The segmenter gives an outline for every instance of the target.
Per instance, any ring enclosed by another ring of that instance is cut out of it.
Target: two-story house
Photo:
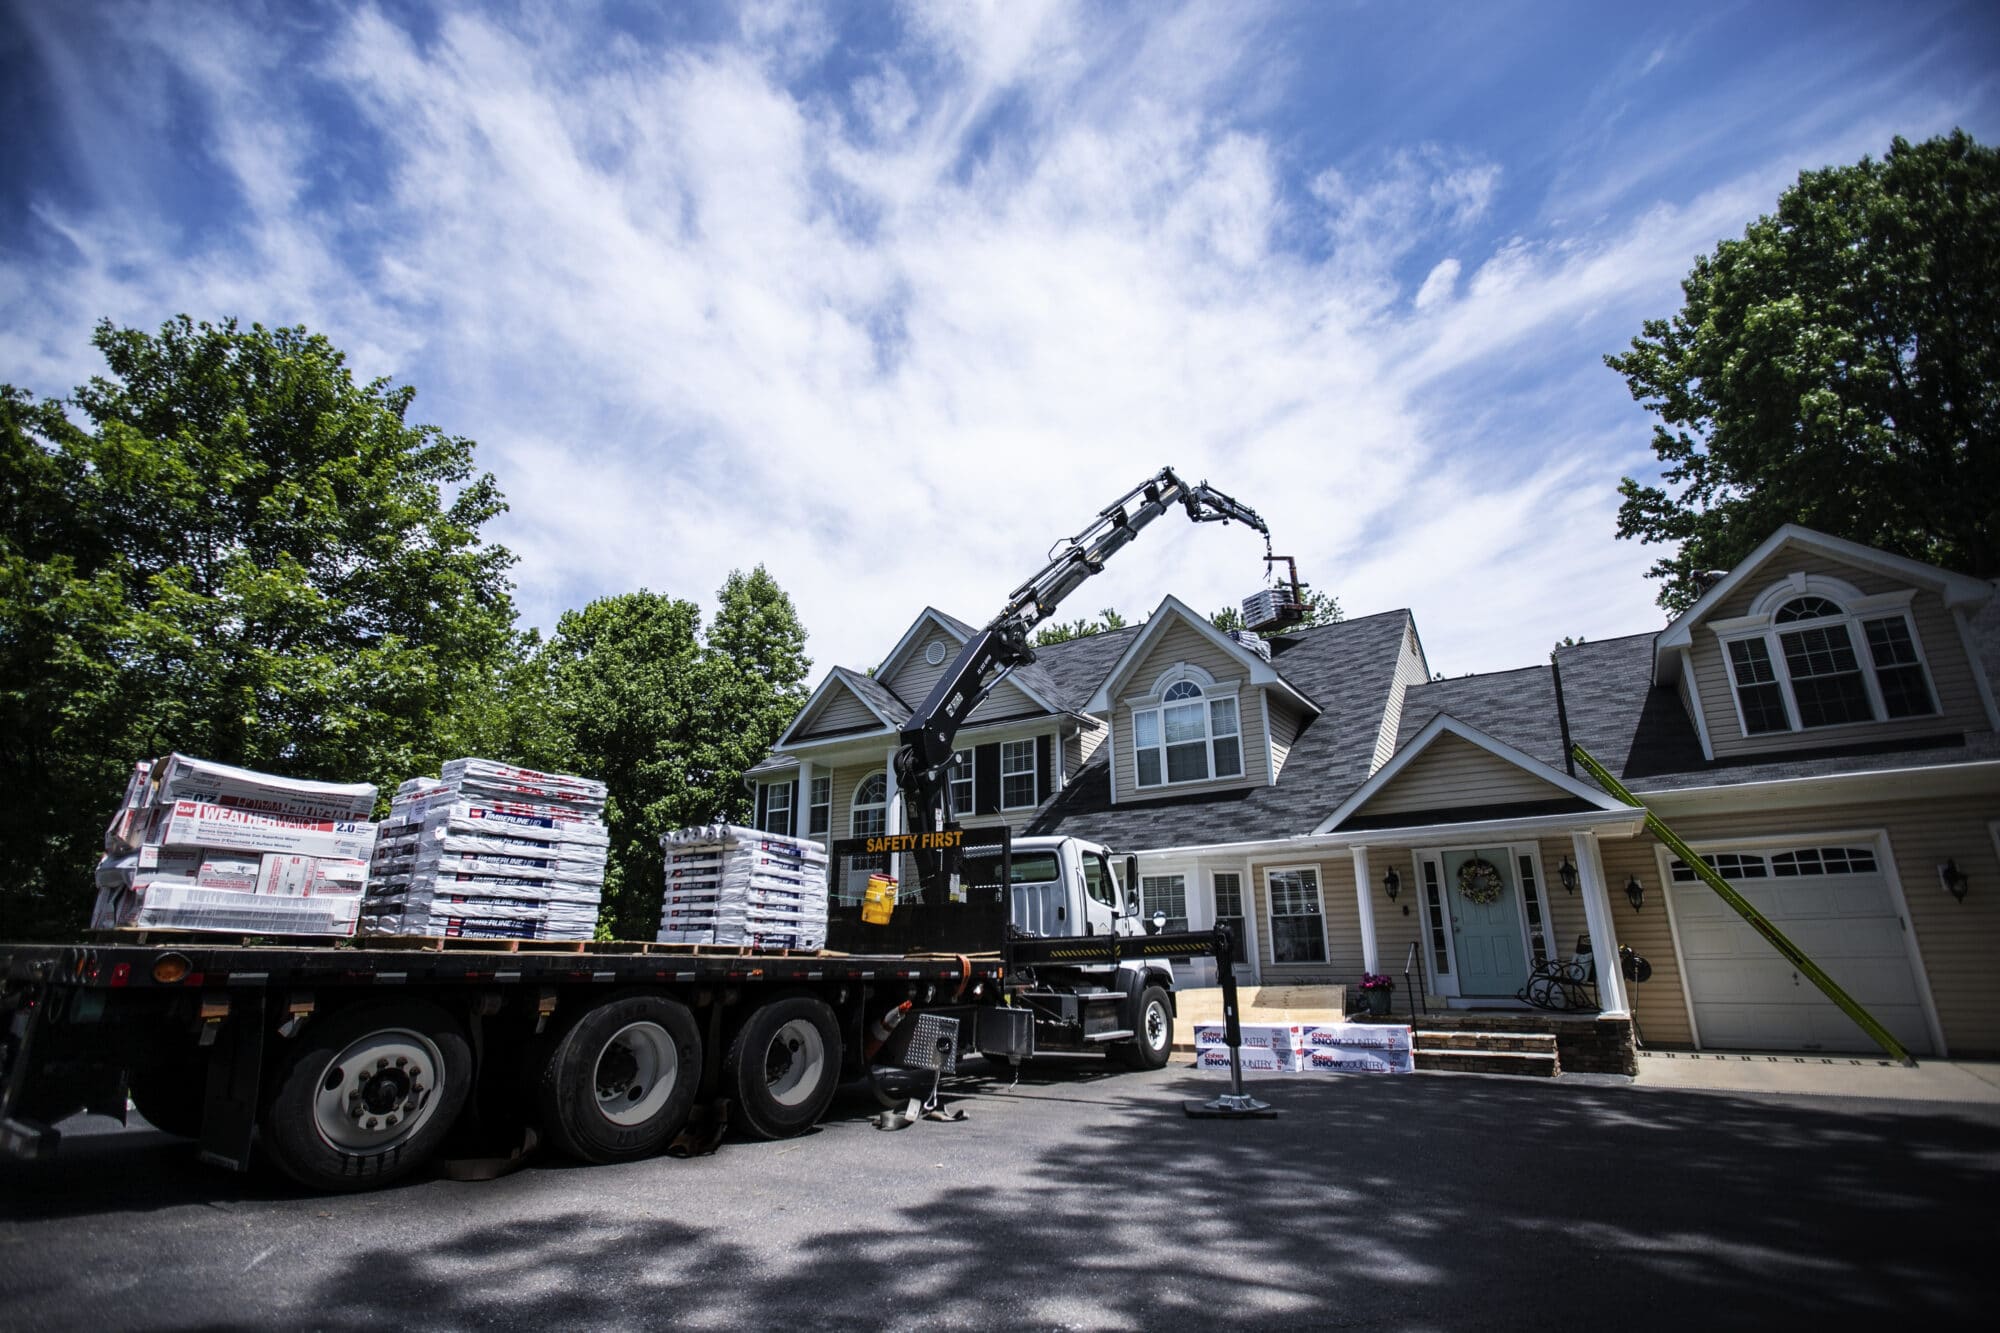
[[[1513,1007],[1535,959],[1569,955],[1586,935],[1601,959],[1627,943],[1653,964],[1642,986],[1599,968],[1605,1014],[1634,1017],[1648,1043],[1709,1048],[1864,1051],[1869,1040],[1645,831],[1643,819],[1576,770],[1569,751],[1579,743],[1636,793],[1916,1053],[2000,1051],[2000,979],[1989,961],[2000,938],[2000,611],[1993,584],[1787,525],[1660,632],[1560,648],[1547,665],[1433,681],[1411,614],[1396,610],[1258,642],[1223,633],[1171,596],[1141,626],[1050,646],[984,703],[962,735],[954,794],[972,824],[1004,821],[1020,832],[1076,834],[1138,855],[1143,909],[1197,929],[1225,919],[1238,928],[1244,968],[1261,981],[1357,981],[1363,970],[1405,975],[1446,1008]],[[827,837],[895,827],[894,734],[972,630],[928,609],[871,676],[835,668],[752,779],[764,826]]]

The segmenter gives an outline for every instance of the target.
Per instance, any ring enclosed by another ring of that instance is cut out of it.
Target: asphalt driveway
[[[1989,1106],[1748,1095],[1443,1076],[1269,1079],[1254,1088],[1284,1111],[1275,1122],[1188,1121],[1180,1103],[1219,1091],[1217,1079],[1181,1068],[1112,1076],[1095,1063],[1033,1069],[1017,1087],[967,1076],[955,1088],[969,1120],[883,1134],[867,1123],[873,1103],[849,1096],[814,1134],[779,1144],[732,1142],[710,1158],[589,1169],[544,1162],[492,1183],[427,1180],[363,1197],[307,1196],[268,1176],[234,1176],[196,1165],[189,1146],[145,1128],[71,1134],[55,1162],[0,1165],[0,1326],[11,1328],[202,1327],[995,1327],[1184,1329],[1228,1325],[1413,1329],[1738,1326],[1860,1320],[1949,1327],[1974,1322],[1996,1292],[1991,1246],[2000,1184],[2000,1109]]]

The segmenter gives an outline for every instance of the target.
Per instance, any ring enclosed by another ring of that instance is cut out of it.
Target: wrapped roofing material
[[[106,855],[97,869],[98,898],[91,923],[97,928],[146,927],[264,934],[351,935],[379,826],[367,821],[377,790],[372,784],[316,782],[262,773],[177,754],[135,764],[123,798],[105,833]]]
[[[671,833],[661,838],[665,856],[660,941],[741,947],[811,949],[825,947],[827,852],[818,842],[732,825],[709,825]]]
[[[608,831],[601,818],[606,788],[600,782],[571,775],[545,773],[478,759],[457,759],[444,764],[439,779],[414,778],[400,785],[375,851],[360,927],[362,934],[589,940],[595,933],[608,857]]]

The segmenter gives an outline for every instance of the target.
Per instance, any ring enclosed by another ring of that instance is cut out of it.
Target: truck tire
[[[733,1038],[723,1070],[723,1084],[736,1096],[735,1121],[758,1138],[783,1139],[805,1131],[821,1117],[836,1091],[842,1065],[842,1048],[838,1024],[830,1007],[814,996],[797,995],[775,999],[752,1012]]]
[[[166,1134],[187,1139],[199,1138],[205,1109],[207,1081],[207,1065],[205,1060],[188,1059],[134,1070],[130,1078],[129,1095],[134,1106],[148,1124]]]
[[[1163,1068],[1170,1058],[1173,1042],[1173,1014],[1167,992],[1157,985],[1147,985],[1140,996],[1134,1037],[1129,1041],[1119,1043],[1112,1051],[1113,1057],[1132,1068],[1142,1070]]]
[[[700,1081],[703,1055],[698,1025],[689,1010],[677,1001],[660,995],[636,994],[614,999],[584,1013],[547,1052],[534,1079],[541,1124],[558,1150],[582,1161],[600,1164],[635,1160],[656,1153],[686,1122]]]
[[[462,1108],[473,1080],[470,1046],[455,1021],[439,1006],[423,1001],[369,1004],[342,1011],[308,1026],[284,1064],[260,1123],[264,1150],[281,1170],[303,1185],[326,1191],[355,1191],[382,1186],[412,1173],[434,1152]]]

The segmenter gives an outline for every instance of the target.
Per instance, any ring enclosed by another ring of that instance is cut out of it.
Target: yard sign
[[[1574,758],[1607,792],[1629,805],[1645,810],[1645,825],[1652,834],[1690,868],[1782,956],[1817,987],[1883,1049],[1906,1066],[1914,1066],[1915,1061],[1894,1037],[1760,912],[1607,771],[1580,744],[1573,747]]]

